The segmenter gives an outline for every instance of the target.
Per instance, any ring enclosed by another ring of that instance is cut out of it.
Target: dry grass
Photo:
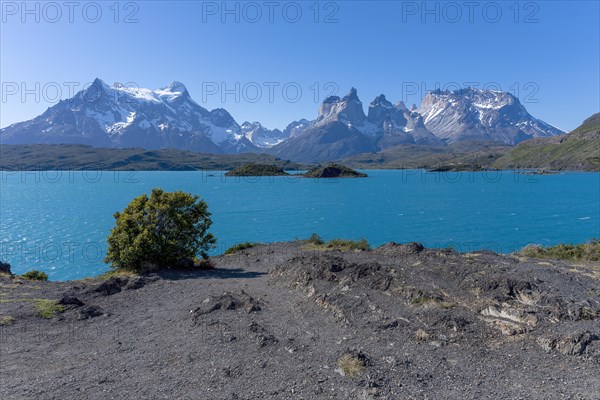
[[[426,330],[420,329],[415,332],[415,337],[417,341],[425,341],[429,340],[430,336],[430,334],[425,331]]]
[[[350,354],[346,354],[337,360],[337,364],[339,368],[340,368],[344,375],[349,377],[354,378],[360,375],[364,371],[365,365],[363,361]]]
[[[4,326],[13,325],[16,320],[14,317],[10,316],[1,316],[0,319],[0,326]]]
[[[579,309],[579,319],[584,320],[593,320],[597,318],[598,316],[597,312],[593,309],[589,307],[583,307]]]

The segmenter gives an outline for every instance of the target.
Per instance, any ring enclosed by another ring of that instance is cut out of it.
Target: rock
[[[226,310],[231,311],[238,310],[242,310],[248,313],[252,313],[261,311],[261,307],[260,302],[249,295],[242,290],[239,295],[225,292],[221,295],[217,297],[213,296],[206,299],[201,306],[192,311],[194,324],[198,323],[201,316],[220,310]]]
[[[379,247],[374,251],[388,255],[397,255],[399,256],[411,254],[417,254],[421,252],[426,248],[420,243],[416,242],[412,242],[404,244],[400,244],[393,242],[389,242]]]
[[[101,316],[104,314],[101,308],[97,306],[88,306],[81,310],[79,314],[79,320],[83,320],[90,319]]]
[[[134,290],[139,289],[145,286],[146,284],[151,283],[156,281],[160,278],[159,277],[155,275],[150,275],[152,276],[143,276],[134,278],[130,280],[129,281],[125,287],[126,290]]]
[[[362,178],[367,177],[367,174],[361,173],[350,168],[342,165],[336,164],[330,164],[323,167],[315,168],[303,174],[304,177],[309,178]]]
[[[259,348],[265,347],[278,344],[279,340],[273,335],[266,331],[264,327],[253,321],[248,328],[250,332],[254,335],[255,341]]]
[[[569,355],[581,355],[586,351],[587,347],[595,341],[600,340],[600,338],[597,334],[587,331],[583,332],[575,333],[569,335],[548,337],[541,337],[537,339],[537,343],[547,352],[556,351],[562,354]]]
[[[4,273],[7,274],[12,275],[11,269],[11,265],[7,263],[0,262],[0,273]]]
[[[124,277],[111,277],[106,281],[101,284],[94,289],[94,291],[103,295],[106,296],[112,295],[121,292],[122,288],[128,284],[128,278]]]
[[[58,302],[62,305],[73,305],[77,307],[83,306],[84,304],[82,301],[75,297],[70,297],[72,296],[64,295]]]

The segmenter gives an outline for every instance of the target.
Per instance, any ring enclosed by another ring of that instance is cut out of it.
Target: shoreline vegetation
[[[211,258],[225,256],[230,256],[243,251],[257,247],[284,244],[292,245],[298,243],[297,254],[314,254],[324,252],[378,252],[391,248],[402,248],[409,252],[426,250],[422,244],[415,242],[411,242],[400,244],[391,241],[375,248],[365,239],[354,240],[350,239],[336,238],[325,242],[318,233],[313,233],[309,238],[283,242],[266,243],[262,242],[241,242],[226,249],[222,255],[207,257],[205,259],[195,258],[188,263],[180,263],[167,269],[184,271],[213,269]],[[523,257],[533,259],[556,261],[566,261],[587,263],[600,261],[600,238],[594,238],[586,242],[578,244],[564,243],[546,247],[534,244],[527,245],[512,253],[504,254],[489,252],[504,257]],[[52,282],[76,282],[91,279],[100,279],[123,275],[132,277],[162,270],[160,266],[156,265],[148,270],[133,270],[114,268],[100,274],[78,279]],[[44,272],[34,269],[19,275],[13,274],[10,263],[0,261],[0,275],[12,276],[27,280],[44,282],[48,281],[48,275]],[[445,248],[426,248],[432,251],[450,251],[467,256],[488,250],[460,252],[451,247]],[[598,270],[600,274],[600,264]]]
[[[271,176],[289,176],[290,174],[286,172],[283,168],[278,167],[275,165],[265,164],[249,163],[245,164],[225,173],[225,176],[246,177]]]
[[[274,165],[249,163],[236,168],[226,173],[225,176],[230,177],[251,177],[274,176],[300,176],[306,178],[360,178],[367,177],[367,174],[361,173],[345,166],[333,163],[327,164],[313,168],[306,172],[301,174],[290,174],[283,169]]]
[[[563,260],[582,261],[600,261],[600,237],[583,244],[560,244],[553,246],[545,247],[538,245],[529,245],[520,250],[517,254],[532,258],[543,259]]]
[[[281,159],[271,155],[250,153],[232,154],[205,154],[172,149],[148,150],[137,148],[98,148],[82,145],[55,145],[47,144],[25,145],[0,145],[0,171],[55,171],[59,170],[94,171],[232,171],[248,164],[274,165],[278,170],[291,171],[305,171],[329,164],[340,164],[350,168],[368,170],[395,170],[418,169],[434,172],[469,172],[515,170],[525,173],[546,174],[565,172],[600,172],[600,156],[595,159],[591,156],[600,152],[600,138],[579,135],[590,135],[579,131],[573,137],[555,138],[544,145],[546,150],[553,152],[553,162],[545,165],[543,154],[538,154],[536,144],[527,142],[515,147],[465,143],[443,147],[419,145],[402,145],[377,153],[360,154],[329,163],[303,164]],[[566,144],[582,152],[581,156],[563,149]],[[536,159],[527,160],[535,155]]]

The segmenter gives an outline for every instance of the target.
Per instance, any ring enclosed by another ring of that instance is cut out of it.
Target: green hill
[[[329,165],[322,166],[312,169],[304,174],[303,176],[307,178],[362,178],[367,177],[367,174],[361,173],[343,165],[335,164],[327,164]]]
[[[153,171],[157,170],[172,171],[217,170],[230,170],[241,165],[251,163],[267,164],[289,170],[305,168],[301,165],[280,159],[272,155],[247,153],[235,154],[217,154],[197,153],[173,149],[149,150],[138,148],[99,148],[82,145],[65,145],[34,144],[30,145],[0,145],[0,170],[142,170]]]
[[[478,170],[490,168],[490,164],[508,152],[512,147],[495,143],[483,142],[463,142],[447,146],[411,145],[398,145],[376,153],[364,153],[339,160],[339,163],[355,168],[366,169],[412,169],[421,168],[433,170]]]
[[[290,175],[281,168],[274,165],[264,164],[249,163],[238,167],[233,170],[226,173],[225,176],[285,176]]]
[[[568,134],[552,137],[532,139],[521,143],[508,153],[492,163],[492,167],[500,169],[535,169],[560,170],[600,171],[600,112],[585,120],[581,126]]]

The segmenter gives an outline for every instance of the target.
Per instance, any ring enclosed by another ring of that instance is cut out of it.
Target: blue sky
[[[308,2],[228,2],[225,9],[222,2],[163,2],[157,1],[121,2],[116,9],[113,2],[76,2],[71,10],[58,1],[59,8],[38,2],[29,3],[26,11],[20,2],[2,2],[0,76],[2,83],[0,127],[31,118],[41,113],[59,97],[67,98],[75,82],[80,88],[98,77],[110,84],[117,82],[155,89],[177,80],[185,83],[193,98],[207,109],[225,107],[240,124],[246,120],[259,121],[269,128],[282,128],[294,119],[315,117],[322,98],[330,94],[344,95],[354,85],[365,107],[377,94],[384,93],[391,100],[418,104],[426,91],[439,87],[478,86],[509,91],[518,96],[532,115],[565,130],[574,129],[583,119],[600,110],[600,10],[598,1],[479,2],[472,9],[463,2],[364,2],[360,1]]]

